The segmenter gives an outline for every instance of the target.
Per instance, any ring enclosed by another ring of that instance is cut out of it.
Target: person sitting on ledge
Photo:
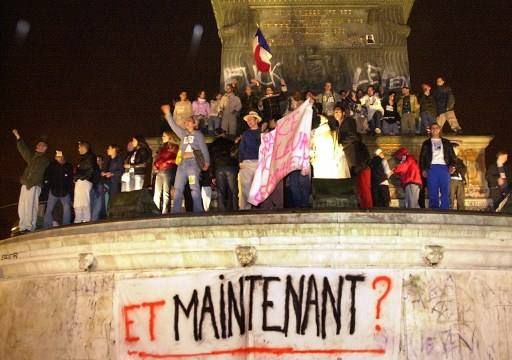
[[[368,116],[369,129],[372,134],[381,134],[381,120],[384,113],[380,98],[376,92],[374,86],[370,85],[367,89],[367,94],[362,97],[360,101],[363,107],[366,108]]]

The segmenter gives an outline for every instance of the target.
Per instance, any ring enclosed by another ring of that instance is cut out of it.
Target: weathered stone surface
[[[296,267],[376,269],[399,269],[402,275],[403,290],[401,334],[402,342],[400,359],[511,359],[512,341],[506,330],[512,326],[510,311],[512,300],[512,217],[482,214],[400,211],[378,212],[325,212],[304,212],[260,213],[214,216],[181,216],[133,221],[108,222],[60,228],[26,235],[0,243],[0,270],[4,277],[0,281],[0,358],[9,360],[32,359],[114,360],[113,289],[118,279],[172,276],[177,273],[198,273],[212,269],[227,269],[241,267],[236,251],[243,247],[256,256],[247,264],[269,267]],[[433,267],[425,261],[429,248],[442,248],[443,255]],[[96,263],[91,272],[83,272],[80,262],[84,254],[93,254]]]
[[[409,82],[409,67],[407,49],[407,40],[410,30],[406,24],[414,0],[377,0],[373,1],[353,0],[322,0],[313,2],[305,0],[212,0],[213,7],[222,44],[222,81],[227,82],[232,78],[237,78],[242,85],[255,78],[266,84],[277,84],[284,76],[292,88],[320,90],[325,81],[332,81],[336,89],[365,87],[371,84],[391,89],[398,88]],[[262,74],[255,69],[252,54],[252,41],[258,24],[268,41],[273,55],[271,72]]]

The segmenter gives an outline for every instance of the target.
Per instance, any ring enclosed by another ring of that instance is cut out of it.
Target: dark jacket
[[[383,164],[383,159],[379,156],[375,156],[370,160],[371,176],[371,181],[372,187],[376,187],[380,185],[380,184],[385,181],[389,179],[385,171]]]
[[[498,186],[498,180],[500,177],[500,172],[496,162],[493,162],[488,168],[486,174],[486,178],[488,183],[488,187],[492,189],[493,188],[497,188]],[[512,183],[512,170],[508,163],[507,163],[503,165],[503,166],[506,177],[509,184]]]
[[[61,164],[54,160],[49,165],[46,170],[45,175],[45,179],[44,183],[52,194],[57,197],[63,197],[68,195],[72,193],[73,189],[73,166],[68,162]]]
[[[216,169],[228,167],[238,167],[238,159],[232,157],[232,155],[235,144],[231,139],[222,136],[216,138],[214,142],[210,145],[209,149],[212,162],[212,171],[215,171]]]
[[[282,116],[281,101],[286,100],[287,95],[287,91],[283,91],[279,94],[270,96],[263,97],[260,101],[261,103],[263,122],[267,122],[271,120],[279,120]]]
[[[146,175],[146,165],[152,161],[152,157],[151,150],[145,146],[141,146],[133,152],[128,153],[125,159],[124,164],[130,165],[130,167],[134,168],[134,174],[139,175]],[[132,161],[132,156],[135,151],[135,156]]]
[[[40,153],[32,151],[26,144],[22,139],[17,141],[17,148],[19,152],[27,164],[27,165],[20,179],[20,183],[26,186],[28,190],[34,186],[41,186],[43,182],[44,178],[45,171],[50,162],[50,160],[46,153]]]
[[[436,88],[433,94],[436,102],[437,108],[437,113],[438,115],[454,110],[455,102],[455,98],[451,88],[445,85]]]
[[[420,166],[422,170],[426,170],[430,169],[433,155],[432,150],[432,143],[430,138],[423,142],[421,149],[420,156]],[[453,147],[451,143],[448,139],[441,138],[443,146],[444,158],[446,165],[451,166],[456,166],[456,156],[454,152]]]
[[[364,169],[368,166],[370,158],[369,152],[366,146],[362,141],[360,135],[357,131],[357,125],[355,119],[351,117],[346,117],[339,126],[338,122],[334,118],[330,117],[328,123],[332,130],[336,130],[338,141],[338,143],[343,145],[343,148],[351,174],[354,176],[358,175],[360,171]]]
[[[124,171],[123,162],[123,160],[120,155],[118,155],[114,158],[110,158],[108,164],[107,171],[112,173],[113,174],[111,178],[110,178],[108,182],[112,186],[120,186],[121,182],[121,177]]]
[[[401,119],[400,115],[398,111],[398,106],[396,102],[392,105],[388,104],[390,103],[383,104],[384,112],[383,120],[390,124],[393,124],[397,122]]]
[[[432,114],[434,116],[436,116],[437,112],[437,104],[433,94],[431,92],[429,96],[428,96],[423,93],[417,97],[420,105],[420,113],[425,112]]]
[[[79,161],[76,167],[75,175],[73,180],[86,180],[95,183],[99,180],[99,167],[98,167],[95,154],[89,151],[86,154],[80,155]]]
[[[253,93],[249,96],[245,93],[239,97],[242,105],[240,116],[243,118],[243,116],[247,115],[250,111],[258,111],[259,96],[255,93]]]
[[[462,159],[456,157],[455,164],[455,170],[453,174],[450,176],[453,177],[451,178],[460,176],[461,177],[464,184],[468,183],[467,182],[467,177],[466,179],[467,172],[467,168]]]

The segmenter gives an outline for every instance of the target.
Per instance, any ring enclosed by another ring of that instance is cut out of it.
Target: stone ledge
[[[157,218],[78,225],[37,232],[4,241],[0,244],[0,270],[4,279],[45,274],[79,273],[85,271],[112,271],[193,268],[228,268],[240,266],[236,251],[239,246],[252,247],[258,253],[253,265],[276,266],[288,266],[367,267],[421,268],[432,265],[426,254],[433,248],[440,252],[441,260],[435,264],[438,268],[455,269],[507,269],[512,267],[512,217],[477,213],[391,211],[353,211],[338,212],[330,211],[298,211],[237,213],[230,215],[173,216]]]

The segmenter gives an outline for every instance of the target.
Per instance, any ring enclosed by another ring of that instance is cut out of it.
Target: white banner
[[[114,320],[118,359],[266,359],[270,358],[289,359],[394,359],[398,356],[400,336],[401,280],[399,271],[387,270],[321,269],[299,268],[266,268],[255,267],[222,271],[208,271],[165,278],[148,278],[117,281],[114,294]]]
[[[310,140],[312,117],[312,105],[306,100],[301,106],[278,121],[275,129],[261,135],[261,143],[259,151],[258,167],[255,173],[251,187],[248,202],[254,205],[258,205],[264,201],[274,190],[279,182],[291,172],[295,170],[310,171],[310,160],[309,156],[310,148]]]

